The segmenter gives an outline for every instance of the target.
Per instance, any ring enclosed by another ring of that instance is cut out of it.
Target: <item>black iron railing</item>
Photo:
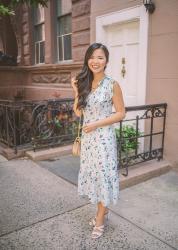
[[[0,101],[0,141],[4,143],[10,147],[15,149],[16,153],[18,149],[25,148],[33,148],[35,151],[37,148],[48,147],[71,144],[76,136],[78,120],[73,111],[73,99],[69,98],[68,99],[36,101]],[[128,167],[141,162],[155,159],[159,160],[163,158],[164,142],[166,114],[167,103],[162,104],[148,105],[129,107],[126,108],[127,114],[125,119],[116,125],[115,131],[118,143],[118,157],[120,168],[126,168],[126,176],[128,173]]]
[[[33,149],[58,145],[62,145],[71,143],[74,139],[77,129],[77,119],[73,111],[73,99],[64,99],[60,100],[56,100],[32,101],[0,101],[0,141],[11,147],[15,148],[15,152],[21,148],[29,148],[33,147]]]
[[[162,103],[160,104],[148,105],[138,106],[126,107],[127,114],[125,119],[119,123],[119,128],[116,128],[116,134],[118,141],[118,156],[120,168],[126,168],[126,177],[128,174],[128,167],[139,163],[155,159],[159,160],[163,158],[164,145],[165,127],[166,117],[167,103]]]

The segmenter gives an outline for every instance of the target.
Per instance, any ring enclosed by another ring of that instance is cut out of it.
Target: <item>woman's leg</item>
[[[104,221],[105,217],[104,219],[106,213],[108,212],[108,208],[103,205],[102,202],[98,202],[97,207],[98,205],[98,209],[96,219],[96,223],[93,229],[92,234],[92,238],[95,239],[96,239],[103,235],[104,231]]]
[[[108,208],[104,206],[103,206],[102,202],[98,202],[97,206],[98,208],[96,220],[96,226],[99,226],[104,224],[104,217],[107,212],[108,212]]]

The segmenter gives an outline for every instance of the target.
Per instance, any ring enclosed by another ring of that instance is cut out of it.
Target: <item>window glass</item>
[[[71,14],[64,16],[58,18],[58,35],[62,35],[66,34],[71,33]]]
[[[39,54],[40,58],[40,63],[43,63],[45,59],[44,57],[45,53],[45,42],[43,41],[44,42],[40,42],[39,46],[40,44],[40,56]]]
[[[63,59],[63,48],[62,41],[63,37],[58,37],[58,57],[59,61],[62,61]]]
[[[36,43],[35,46],[35,63],[39,62],[39,43]]]
[[[68,35],[64,36],[64,60],[68,60],[71,59],[72,52],[71,49],[71,35]]]
[[[40,24],[40,25],[35,26],[35,41],[40,41],[45,40],[45,32],[44,28],[45,28],[44,24]]]

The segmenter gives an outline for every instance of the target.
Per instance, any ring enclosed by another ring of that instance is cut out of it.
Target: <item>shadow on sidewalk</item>
[[[40,161],[37,162],[40,166],[48,170],[58,176],[66,180],[75,185],[77,185],[78,181],[78,175],[80,164],[80,159],[79,157],[75,157],[71,155],[65,155],[67,156],[63,156],[56,158]]]

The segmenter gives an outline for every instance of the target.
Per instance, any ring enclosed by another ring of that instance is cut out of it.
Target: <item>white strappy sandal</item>
[[[90,227],[91,226],[95,226],[96,224],[96,217],[92,218],[89,222]],[[105,212],[105,221],[108,221],[109,214],[109,210],[106,214]]]
[[[94,226],[91,237],[92,239],[96,239],[102,236],[104,232],[104,224],[100,226]]]
[[[95,226],[96,222],[96,217],[92,218],[89,222],[90,227],[91,226]]]

